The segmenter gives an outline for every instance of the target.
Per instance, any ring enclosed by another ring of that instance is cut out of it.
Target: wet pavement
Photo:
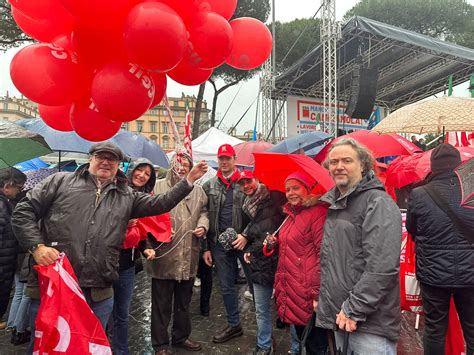
[[[211,337],[226,326],[223,302],[217,286],[217,279],[215,281],[211,302],[210,317],[202,317],[199,313],[199,288],[195,287],[190,309],[193,329],[191,336],[193,340],[199,341],[202,345],[202,352],[188,352],[182,349],[172,348],[173,354],[251,354],[255,346],[256,327],[254,303],[242,297],[247,285],[239,285],[241,321],[244,331],[244,336],[232,340],[224,344],[214,344]],[[154,354],[151,346],[150,331],[151,300],[150,281],[144,271],[137,276],[130,317],[130,330],[129,341],[131,354]],[[403,317],[401,338],[398,347],[398,354],[412,354],[417,355],[423,353],[422,348],[421,331],[414,330],[415,318],[413,314],[405,313]],[[26,346],[14,346],[10,344],[10,334],[5,331],[0,331],[0,355],[15,355],[25,354]],[[276,354],[287,354],[290,347],[290,339],[289,328],[277,329],[274,325],[274,335],[276,343]],[[420,330],[423,325],[423,319],[421,319]]]

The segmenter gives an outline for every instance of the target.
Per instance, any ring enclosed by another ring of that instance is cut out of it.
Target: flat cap
[[[110,153],[114,155],[121,161],[124,159],[124,155],[120,148],[116,145],[110,142],[101,142],[92,145],[89,150],[89,154],[93,155],[94,154],[101,152],[106,152]]]

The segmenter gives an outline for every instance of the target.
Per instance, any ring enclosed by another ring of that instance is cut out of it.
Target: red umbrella
[[[425,152],[412,155],[413,156],[404,156],[396,158],[388,167],[386,174],[387,176],[386,181],[386,185],[396,188],[400,188],[404,186],[424,180],[431,171],[431,164],[430,159],[432,150],[430,150]],[[462,162],[466,161],[474,157],[474,147],[456,147],[460,152]]]
[[[271,190],[277,190],[285,192],[284,183],[285,179],[292,173],[297,171],[301,171],[305,172],[315,179],[317,183],[313,192],[318,193],[323,193],[331,189],[335,185],[328,171],[311,158],[305,155],[270,153],[254,153],[255,159],[255,168],[254,172],[255,176]]]
[[[237,159],[237,165],[254,166],[255,162],[254,158],[253,153],[263,152],[268,150],[272,148],[273,144],[263,141],[252,141],[248,142],[244,142],[237,144],[234,148],[236,153]]]
[[[344,138],[352,138],[367,147],[371,151],[375,158],[378,158],[390,156],[411,155],[422,150],[411,142],[398,134],[393,133],[381,134],[374,131],[360,130],[337,138],[327,145],[316,155],[315,160],[319,162],[323,162],[326,159],[328,151],[332,144]]]

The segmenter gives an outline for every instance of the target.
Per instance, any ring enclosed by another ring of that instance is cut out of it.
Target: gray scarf
[[[260,183],[257,188],[256,192],[251,196],[247,196],[244,201],[242,209],[243,209],[244,213],[245,213],[252,218],[254,218],[257,212],[257,210],[262,201],[264,201],[269,195],[269,191],[265,185]]]

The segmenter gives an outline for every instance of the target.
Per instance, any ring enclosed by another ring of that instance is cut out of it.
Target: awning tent
[[[379,69],[378,86],[376,100],[377,104],[393,110],[443,91],[446,86],[448,76],[453,74],[453,86],[467,81],[474,70],[474,50],[362,17],[353,17],[343,26],[337,48],[338,100],[347,101],[350,94],[351,76],[356,65]],[[276,78],[275,87],[272,93],[273,97],[283,99],[288,96],[323,97],[322,65],[323,55],[321,43],[295,64]]]
[[[194,161],[207,160],[205,161],[217,160],[217,152],[219,147],[223,144],[229,144],[233,146],[243,142],[243,141],[239,139],[226,134],[214,127],[211,128],[192,141],[193,159]]]

